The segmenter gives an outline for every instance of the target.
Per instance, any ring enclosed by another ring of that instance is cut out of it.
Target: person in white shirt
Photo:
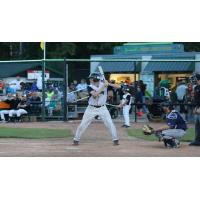
[[[187,85],[186,87],[185,82],[181,81],[183,82],[179,82],[181,83],[178,85],[176,90],[177,98],[178,103],[180,104],[184,103],[185,95],[186,95]],[[184,105],[180,105],[179,107],[179,111],[182,115],[183,118],[185,118],[184,113],[186,113],[186,110]]]
[[[16,79],[15,79],[10,82],[9,83],[10,88],[12,88],[16,93],[16,91],[21,89],[20,83],[23,81],[21,81],[19,76],[17,76]]]
[[[81,83],[79,83],[76,87],[78,98],[81,99],[87,96],[88,94],[87,90],[87,86],[88,86],[85,79],[81,79]]]
[[[37,81],[36,85],[39,90],[42,90],[42,76],[40,75],[37,76]]]
[[[102,120],[107,128],[108,128],[110,133],[112,137],[113,145],[119,145],[119,140],[117,134],[116,128],[113,123],[109,112],[105,104],[106,104],[107,98],[107,88],[109,84],[107,81],[102,82],[101,79],[101,75],[98,73],[92,73],[89,77],[91,83],[88,87],[89,99],[88,104],[89,104],[83,116],[81,123],[78,127],[75,134],[73,141],[73,145],[78,145],[82,134],[83,134],[86,129],[91,123],[95,118],[97,116],[99,116]]]
[[[184,99],[186,92],[187,87],[184,82],[181,82],[177,87],[176,91],[177,97],[178,100],[181,101]]]
[[[76,86],[76,90],[82,90],[87,91],[87,84],[85,79],[81,79],[81,83],[80,83]]]

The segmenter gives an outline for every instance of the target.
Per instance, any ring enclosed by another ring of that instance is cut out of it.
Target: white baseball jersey
[[[126,105],[131,105],[131,97],[130,93],[127,93],[123,95],[123,100],[124,102],[127,101]]]
[[[98,87],[92,84],[88,86],[88,91],[89,93],[90,95],[88,103],[90,105],[101,106],[106,104],[107,98],[107,89],[105,86],[105,89],[100,93],[98,97],[93,97],[90,93],[90,92],[94,90],[94,91],[98,92],[103,86],[104,88],[104,83],[100,82]]]

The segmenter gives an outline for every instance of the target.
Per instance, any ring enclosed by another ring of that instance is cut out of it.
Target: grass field
[[[21,138],[34,139],[51,138],[62,138],[71,137],[72,135],[70,131],[68,130],[57,130],[53,129],[37,128],[13,128],[1,127],[0,130],[0,138]]]
[[[127,131],[129,136],[131,136],[142,139],[150,141],[155,141],[159,139],[153,135],[147,136],[143,134],[141,129],[128,129]],[[194,138],[194,130],[193,128],[189,128],[187,131],[186,135],[180,140],[182,141],[189,142],[193,140]]]

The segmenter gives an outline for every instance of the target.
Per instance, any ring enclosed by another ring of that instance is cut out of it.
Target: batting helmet
[[[93,81],[100,81],[101,79],[101,74],[97,72],[93,72],[95,73],[91,73],[88,78],[91,79],[93,79]]]

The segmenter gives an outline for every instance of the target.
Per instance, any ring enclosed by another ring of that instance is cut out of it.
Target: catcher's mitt
[[[155,133],[154,129],[148,125],[144,125],[143,127],[143,131],[144,135],[150,135]]]

